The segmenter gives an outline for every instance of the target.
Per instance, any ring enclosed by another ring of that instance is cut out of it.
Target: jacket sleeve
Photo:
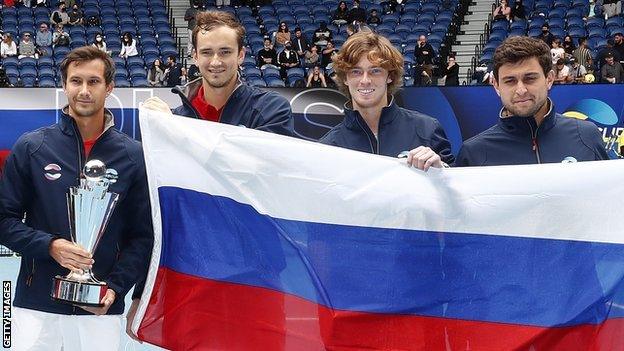
[[[453,165],[455,167],[464,167],[471,166],[472,164],[469,151],[465,144],[461,147],[461,148]]]
[[[139,161],[140,167],[135,180],[129,189],[123,209],[126,219],[123,238],[120,247],[120,257],[111,272],[105,280],[111,289],[115,291],[118,297],[122,297],[137,283],[133,297],[141,295],[148,270],[154,239],[147,180],[144,162],[142,157]]]
[[[430,143],[430,147],[440,156],[441,160],[449,165],[454,163],[455,159],[451,151],[451,146],[448,140],[444,130],[438,121],[434,119],[435,127],[431,136]]]
[[[274,92],[271,92],[259,101],[260,111],[260,119],[253,129],[256,129],[288,136],[292,136],[294,132],[294,122],[290,105],[286,99],[280,95]]]
[[[32,201],[34,196],[31,184],[32,180],[28,164],[30,157],[26,137],[23,136],[18,140],[6,161],[3,175],[0,181],[0,243],[14,251],[27,256],[38,259],[44,259],[49,258],[49,244],[56,236],[40,230],[36,230],[26,225],[23,221],[24,216]]]
[[[580,134],[583,142],[589,149],[593,151],[595,156],[595,160],[609,160],[610,158],[607,152],[605,143],[603,139],[600,131],[595,124],[589,122],[583,123],[579,123],[583,121],[578,121],[578,125],[580,130]]]

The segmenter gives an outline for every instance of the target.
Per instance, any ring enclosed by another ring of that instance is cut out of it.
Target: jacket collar
[[[498,125],[507,132],[514,134],[524,134],[534,132],[536,132],[538,127],[534,117],[504,116],[506,110],[503,106],[499,113]],[[544,118],[539,126],[540,131],[545,131],[553,127],[556,122],[556,115],[553,102],[549,97],[546,102],[549,104],[549,109]]]
[[[197,94],[201,87],[203,78],[199,77],[181,86],[176,86],[171,89],[172,92],[180,96],[184,105],[191,109],[195,114],[195,118],[200,118],[198,111],[193,107],[191,102]],[[241,86],[243,85],[239,74],[237,78],[238,83],[237,85],[226,102],[223,108],[225,108],[230,100],[239,96],[242,92]]]
[[[345,117],[344,121],[346,126],[351,129],[357,127],[363,123],[366,125],[361,115],[358,111],[353,109],[352,104],[352,100],[348,100],[344,105],[344,113]],[[382,108],[379,125],[382,126],[390,123],[396,118],[399,107],[394,100],[394,96],[390,95],[390,103],[386,106]]]
[[[79,133],[75,122],[73,118],[69,114],[69,105],[67,105],[61,109],[59,122],[58,122],[63,133],[70,135],[74,135],[74,133]],[[114,126],[114,119],[113,115],[111,111],[105,108],[104,110],[105,122],[104,129],[102,133],[103,134],[108,130]]]

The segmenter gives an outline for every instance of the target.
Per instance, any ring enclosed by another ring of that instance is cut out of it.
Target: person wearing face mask
[[[68,33],[64,30],[64,26],[62,24],[58,24],[57,23],[55,32],[53,34],[53,47],[64,46],[69,46],[70,44],[70,37]]]
[[[296,51],[293,50],[291,41],[285,42],[285,47],[283,51],[279,54],[278,59],[278,63],[280,67],[280,74],[282,79],[285,80],[287,76],[287,71],[292,68],[299,67],[300,63],[299,57]]]
[[[82,25],[83,23],[83,13],[82,11],[77,4],[74,4],[70,13],[69,14],[69,20],[68,24],[71,25]]]
[[[65,25],[70,22],[69,21],[69,15],[66,10],[66,4],[62,1],[60,2],[59,3],[58,8],[54,11],[52,13],[50,18],[50,22],[54,25],[61,24]]]
[[[99,49],[101,51],[108,53],[106,42],[105,42],[102,34],[101,33],[97,33],[99,34],[96,34],[95,39],[92,45]]]
[[[550,47],[552,47],[552,44],[555,38],[550,32],[549,29],[549,25],[545,22],[542,26],[542,33],[537,38],[543,41]]]

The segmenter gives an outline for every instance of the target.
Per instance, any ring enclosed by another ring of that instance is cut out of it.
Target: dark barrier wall
[[[396,102],[401,106],[428,114],[440,120],[452,144],[454,153],[458,152],[462,141],[475,135],[496,123],[501,104],[493,88],[488,86],[464,86],[460,87],[447,87],[405,88],[395,96]],[[0,96],[0,163],[21,134],[55,122],[57,118],[57,108],[67,103],[61,89],[2,89]],[[557,112],[591,120],[603,129],[605,139],[612,135],[621,135],[624,128],[624,85],[570,85],[553,87],[551,94]],[[336,91],[327,89],[274,89],[290,101],[295,119],[296,135],[302,138],[316,140],[341,120],[345,97]],[[167,89],[116,89],[106,103],[116,116],[116,126],[124,132],[138,139],[140,135],[137,108],[142,100],[150,96],[159,96],[173,106],[180,105],[179,98]],[[620,145],[624,145],[624,137],[620,137]]]

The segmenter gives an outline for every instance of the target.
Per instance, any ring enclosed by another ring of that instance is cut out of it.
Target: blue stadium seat
[[[53,81],[56,76],[55,71],[51,68],[49,67],[45,67],[47,68],[40,68],[38,72],[38,75],[40,79],[47,78],[49,78]]]
[[[54,61],[52,57],[50,56],[40,56],[38,60],[38,67],[41,68],[53,68],[54,66]]]
[[[129,69],[137,68],[137,67],[142,69],[145,67],[145,63],[143,58],[139,55],[131,57],[130,56],[127,60],[127,65]]]
[[[262,74],[261,70],[255,67],[248,67],[244,69],[244,71],[245,77],[248,79],[261,79],[262,75]]]
[[[20,78],[24,87],[29,88],[35,87],[36,83],[36,76],[32,76],[28,75],[30,76],[20,77]]]
[[[18,67],[21,69],[19,70],[26,68],[34,68],[37,66],[37,62],[34,58],[26,57],[19,60]]]
[[[280,79],[280,73],[278,69],[268,67],[262,70],[262,74],[266,82],[267,79],[274,78]]]
[[[118,88],[127,88],[131,87],[131,85],[127,78],[116,78],[115,81],[115,86]]]
[[[255,78],[257,79],[247,79],[246,82],[250,85],[256,87],[266,87],[266,82],[262,79],[261,78],[259,79]]]
[[[588,29],[593,28],[600,28],[604,27],[605,23],[604,19],[602,18],[594,17],[590,17],[592,18],[588,18],[587,23],[587,25],[586,23]]]
[[[37,76],[37,71],[35,67],[23,67],[19,69],[21,79],[22,78],[28,77],[32,77],[36,78]]]
[[[129,77],[130,75],[131,79],[141,78],[145,79],[147,78],[147,74],[146,70],[142,67],[141,68],[137,67],[133,67],[135,68],[131,68],[129,72]]]
[[[151,86],[149,82],[146,78],[142,77],[134,77],[132,78],[131,79],[131,83],[133,87],[149,87]]]
[[[44,78],[40,78],[39,83],[39,87],[44,88],[54,88],[56,85],[55,80],[54,78],[50,78],[46,77]]]
[[[285,87],[285,85],[284,81],[278,78],[273,78],[266,80],[268,88],[269,87]]]
[[[584,28],[576,28],[576,27],[568,30],[568,36],[569,34],[572,38],[576,39],[587,36],[587,34]]]

